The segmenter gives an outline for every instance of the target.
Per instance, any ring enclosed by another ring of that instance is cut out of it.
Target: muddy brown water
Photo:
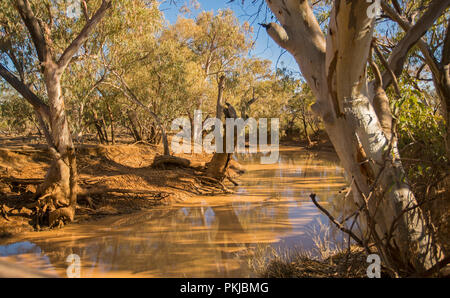
[[[16,265],[34,272],[66,277],[69,264],[65,261],[69,255],[76,254],[80,256],[81,277],[254,277],[249,261],[253,256],[270,247],[281,249],[298,248],[308,250],[313,248],[313,238],[318,230],[318,221],[329,224],[309,199],[309,195],[314,192],[323,203],[331,202],[345,185],[344,173],[333,153],[312,153],[290,148],[281,148],[279,163],[271,165],[261,165],[257,156],[239,156],[238,160],[246,166],[247,172],[239,178],[240,186],[236,187],[234,194],[217,197],[196,197],[186,202],[160,207],[150,211],[124,216],[109,217],[98,221],[69,226],[57,231],[38,233],[27,233],[12,241],[0,246],[0,262]]]

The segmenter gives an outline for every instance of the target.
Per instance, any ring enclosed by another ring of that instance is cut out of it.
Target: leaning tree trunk
[[[224,131],[222,146],[223,146],[221,152],[215,152],[212,158],[208,164],[206,173],[208,176],[218,180],[219,181],[223,181],[226,175],[226,173],[229,163],[232,154],[226,152],[227,145],[226,130],[225,124],[223,125]],[[222,119],[222,115],[225,114],[225,118],[231,114],[233,118],[237,118],[236,113],[230,104],[229,108],[225,108],[223,105],[223,93],[225,85],[225,76],[219,76],[218,85],[218,90],[216,108],[216,119]]]
[[[442,100],[442,102],[445,102],[445,111],[444,115],[446,116],[446,150],[448,162],[450,163],[450,21],[447,27],[442,56],[441,67],[441,85],[439,89]]]
[[[223,181],[226,176],[226,173],[231,157],[232,154],[228,153],[225,152],[221,153],[216,152],[211,159],[207,166],[206,174],[210,177],[215,179],[219,181]],[[226,137],[224,137],[224,141],[223,143],[225,149],[226,147]]]
[[[312,142],[308,132],[308,126],[306,120],[306,115],[303,115],[302,120],[304,132],[305,137],[308,142],[308,146],[312,146],[313,143]]]
[[[325,38],[308,2],[295,0],[278,1],[266,0],[267,4],[281,24],[273,23],[265,25],[267,32],[279,45],[287,50],[294,56],[308,84],[314,92],[317,100],[312,109],[322,117],[325,128],[346,172],[351,179],[352,191],[355,203],[359,206],[368,205],[369,214],[361,214],[364,221],[376,231],[371,237],[372,241],[384,244],[378,248],[385,265],[404,270],[424,271],[436,264],[441,259],[441,251],[433,235],[420,208],[416,208],[417,202],[405,179],[395,140],[386,136],[372,104],[368,89],[366,68],[372,40],[374,20],[368,18],[367,11],[370,4],[365,1],[350,1],[336,0],[332,12],[328,37]],[[361,156],[366,156],[366,160],[361,160]]]
[[[434,84],[438,90],[438,94],[441,99],[442,107],[442,113],[444,117],[446,124],[445,138],[446,152],[447,158],[450,164],[450,62],[449,64],[442,66],[442,72],[440,73],[441,77],[439,78],[434,78]],[[448,59],[450,60],[450,56]],[[436,81],[439,80],[441,81]]]
[[[222,152],[215,152],[213,156],[207,166],[206,174],[210,177],[215,179],[219,181],[223,181],[226,177],[229,164],[233,153],[227,153],[227,141],[226,132],[227,128],[226,125],[223,125],[224,131],[222,146]],[[236,119],[237,115],[234,108],[231,105],[227,104],[228,106],[227,108],[221,107],[221,111],[224,113],[226,118],[231,118]],[[233,143],[234,147],[236,147],[236,142],[238,134],[240,133],[235,126],[231,129],[234,129],[233,138],[234,136]]]
[[[108,112],[110,123],[110,127],[111,139],[112,145],[115,145],[115,131],[114,120],[114,116],[109,103],[106,103],[106,105]]]

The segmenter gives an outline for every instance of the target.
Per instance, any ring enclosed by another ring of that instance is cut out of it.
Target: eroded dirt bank
[[[237,155],[238,160],[248,171],[238,178],[239,186],[231,188],[234,193],[214,196],[193,196],[167,206],[156,206],[149,210],[121,216],[108,216],[98,220],[68,225],[61,229],[39,232],[23,233],[0,242],[3,261],[44,270],[49,273],[59,270],[58,274],[65,278],[67,266],[66,259],[69,254],[79,254],[83,265],[82,277],[132,276],[161,277],[252,277],[254,273],[249,265],[255,253],[266,247],[277,249],[288,248],[300,245],[307,251],[314,246],[313,238],[324,234],[315,229],[318,219],[325,219],[309,200],[309,194],[316,193],[325,203],[337,197],[338,193],[346,184],[340,167],[334,154],[324,153],[313,153],[294,147],[281,146],[279,160],[276,164],[261,165],[259,155]]]
[[[78,199],[78,207],[76,213],[75,223],[113,215],[125,214],[152,208],[156,205],[167,204],[178,201],[182,201],[194,195],[223,193],[226,189],[210,185],[204,180],[202,175],[205,164],[212,157],[206,154],[178,155],[187,160],[185,166],[167,164],[155,165],[154,161],[162,155],[162,149],[155,146],[138,144],[130,145],[121,144],[112,146],[96,145],[81,145],[76,147],[79,176],[80,193]],[[51,160],[45,144],[32,144],[22,145],[15,139],[2,139],[0,147],[0,237],[8,237],[23,231],[31,231],[35,230],[33,223],[33,204],[35,200],[36,187],[42,182]],[[240,166],[236,163],[232,168],[236,169]],[[233,171],[232,176],[237,173]]]

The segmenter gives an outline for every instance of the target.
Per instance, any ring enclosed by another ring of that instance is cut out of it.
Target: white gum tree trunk
[[[57,59],[52,45],[50,28],[36,17],[31,4],[28,0],[14,0],[13,3],[31,37],[34,46],[40,63],[48,99],[48,104],[38,97],[22,81],[0,64],[0,75],[10,84],[34,107],[40,123],[45,133],[49,148],[54,158],[43,183],[39,188],[38,193],[39,197],[37,206],[39,214],[48,216],[48,223],[51,227],[61,221],[72,221],[75,214],[77,194],[77,171],[75,151],[69,126],[67,120],[61,86],[61,77],[73,57],[87,39],[93,30],[106,14],[107,10],[111,7],[111,0],[102,0],[100,6],[92,16],[86,15],[86,24],[78,35]],[[42,222],[38,215],[38,227]]]
[[[352,179],[353,196],[356,204],[360,206],[368,201],[370,217],[374,218],[376,233],[372,239],[380,239],[385,245],[378,248],[387,266],[395,266],[394,262],[415,271],[425,271],[437,263],[441,257],[441,251],[434,238],[419,207],[407,212],[402,211],[417,205],[416,199],[407,184],[394,139],[387,138],[372,104],[372,99],[369,95],[366,70],[373,36],[374,20],[368,17],[367,10],[370,4],[365,1],[335,1],[331,16],[328,35],[324,36],[307,0],[266,0],[267,4],[280,23],[266,24],[266,29],[271,38],[294,56],[303,75],[316,96],[316,102],[313,106],[314,112],[321,116],[326,130],[346,172]],[[391,237],[387,237],[394,222],[396,227]],[[369,221],[367,216],[363,221]]]
[[[51,141],[54,143],[50,145],[54,155],[54,159],[46,177],[44,184],[40,187],[42,195],[50,194],[52,201],[49,212],[49,224],[53,225],[57,219],[65,218],[71,222],[74,218],[76,206],[77,186],[77,171],[75,151],[65,111],[65,107],[61,88],[61,70],[55,63],[49,63],[46,67],[44,73],[44,77],[49,103],[49,109],[50,113],[49,122],[51,130]]]

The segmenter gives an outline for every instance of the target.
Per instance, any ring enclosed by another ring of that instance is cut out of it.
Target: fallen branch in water
[[[235,186],[239,186],[239,183],[238,183],[234,180],[228,175],[225,177]]]

